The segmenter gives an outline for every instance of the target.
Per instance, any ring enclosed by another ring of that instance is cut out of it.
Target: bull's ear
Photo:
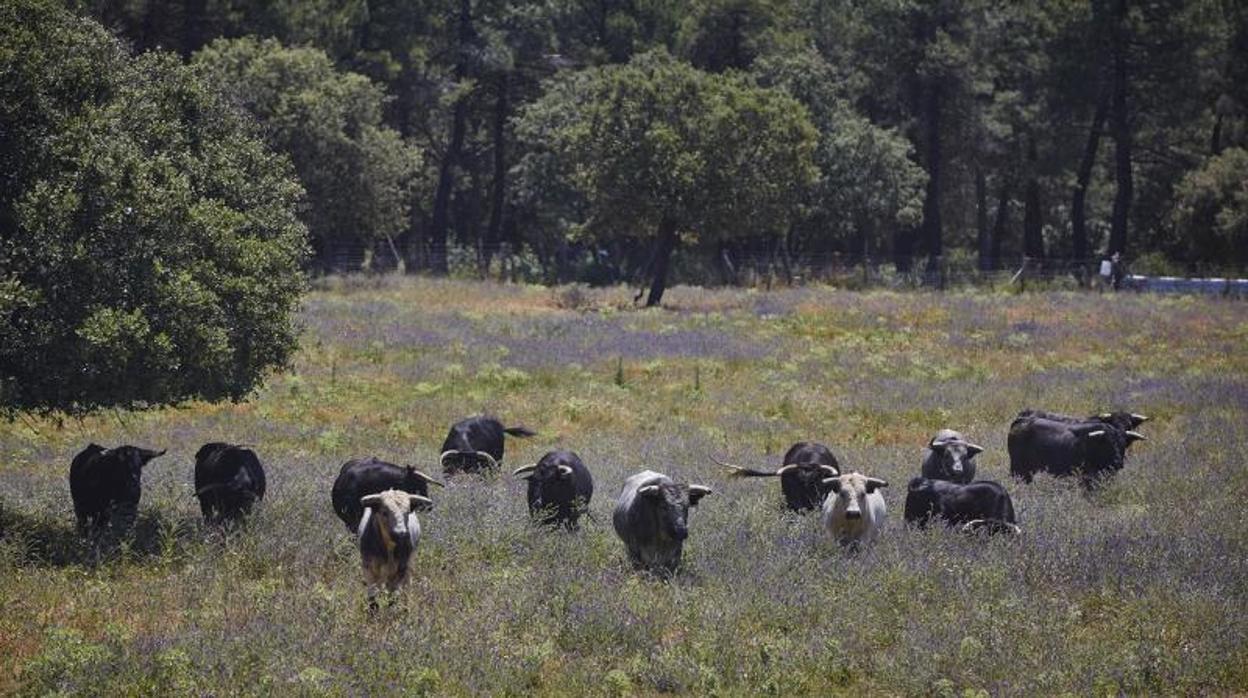
[[[691,505],[696,506],[699,500],[703,497],[712,494],[713,490],[709,487],[698,485],[689,485],[689,496]]]
[[[654,497],[659,495],[661,491],[660,485],[647,485],[638,489],[638,494],[647,497]]]
[[[884,488],[888,486],[888,483],[884,480],[877,478],[867,478],[865,486],[867,493],[872,493],[878,488]]]
[[[822,484],[827,485],[833,493],[839,493],[841,484],[839,477],[833,477],[831,478],[826,478],[822,480]]]
[[[373,506],[381,501],[381,494],[377,493],[378,494],[372,494],[362,497],[360,501],[362,506],[367,507]]]

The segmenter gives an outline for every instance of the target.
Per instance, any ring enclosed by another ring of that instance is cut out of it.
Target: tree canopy
[[[720,80],[658,51],[636,56],[629,63],[580,71],[557,79],[518,118],[517,131],[523,145],[538,158],[548,157],[558,164],[557,172],[585,201],[584,231],[593,236],[626,236],[656,239],[650,269],[653,282],[647,304],[658,304],[665,289],[668,259],[682,232],[704,241],[785,230],[803,189],[818,176],[811,158],[817,135],[800,103],[782,91],[758,87],[743,75]]]
[[[79,413],[103,407],[143,407],[195,399],[241,399],[258,385],[267,371],[286,365],[298,343],[294,313],[305,281],[299,268],[306,254],[306,230],[295,215],[302,193],[287,160],[267,149],[248,119],[171,54],[153,51],[133,58],[124,45],[101,26],[40,0],[15,0],[0,7],[0,226],[0,410]]]

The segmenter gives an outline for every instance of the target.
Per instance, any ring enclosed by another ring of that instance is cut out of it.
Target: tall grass
[[[813,288],[765,293],[674,288],[666,310],[631,310],[627,290],[577,290],[576,303],[549,289],[445,281],[347,278],[328,281],[306,301],[304,347],[294,367],[246,403],[97,417],[62,423],[21,420],[0,426],[0,693],[191,694],[764,694],[909,693],[918,694],[1202,693],[1248,691],[1248,369],[1248,305],[1215,300],[1129,296],[852,293]],[[594,518],[574,534],[528,526],[523,482],[458,475],[434,495],[409,586],[374,618],[367,614],[354,540],[330,511],[329,488],[342,461],[370,454],[432,470],[448,423],[481,410],[540,431],[532,440],[509,439],[504,468],[531,462],[555,445],[578,451],[595,476]],[[730,482],[706,456],[770,465],[798,439],[823,440],[847,466],[888,480],[889,527],[877,546],[853,557],[823,541],[815,517],[786,513],[775,481]],[[1005,438],[1010,418],[1024,406],[1083,413],[1122,407],[1154,416],[1118,477],[1097,493],[1044,477],[1028,487],[1009,482]],[[1025,533],[1018,539],[966,539],[940,530],[912,532],[900,525],[906,481],[918,471],[922,445],[941,427],[954,427],[988,450],[978,457],[980,476],[1008,485]],[[613,499],[626,476],[645,467],[716,488],[692,514],[685,572],[669,584],[633,574],[609,525]],[[71,456],[91,441],[170,449],[146,469],[140,522],[133,536],[112,546],[76,539],[66,477]],[[194,450],[212,439],[255,444],[269,472],[270,492],[249,526],[224,534],[203,529],[190,480]]]

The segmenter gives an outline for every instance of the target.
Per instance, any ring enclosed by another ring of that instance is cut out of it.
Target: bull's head
[[[866,497],[880,488],[887,487],[888,483],[883,479],[867,477],[857,473],[850,473],[838,477],[824,479],[823,483],[829,487],[831,491],[830,495],[837,498],[834,506],[843,509],[846,519],[861,519],[866,505]]]
[[[969,474],[972,467],[971,458],[984,451],[982,447],[967,441],[959,433],[946,430],[940,433],[929,442],[929,447],[939,460],[939,469],[946,479],[957,481],[970,478]]]
[[[167,450],[155,451],[127,445],[109,450],[106,455],[115,458],[137,479],[145,465],[152,460],[165,454]]]
[[[699,485],[678,485],[669,481],[642,486],[638,491],[638,495],[650,502],[657,516],[661,536],[672,540],[683,541],[688,535],[687,517],[689,508],[696,505],[701,498],[712,493],[710,488]]]
[[[432,506],[432,501],[426,497],[394,489],[361,497],[361,505],[372,510],[374,519],[381,532],[383,540],[389,550],[393,550],[393,538],[406,538],[408,534],[408,527],[407,517],[412,508],[418,506],[427,508]]]

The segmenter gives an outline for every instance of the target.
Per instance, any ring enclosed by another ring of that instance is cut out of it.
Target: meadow
[[[918,695],[1198,694],[1248,691],[1248,303],[1210,299],[1122,294],[845,291],[805,288],[767,292],[674,288],[661,309],[633,310],[628,289],[545,288],[446,280],[347,277],[322,280],[304,303],[305,344],[290,372],[274,377],[251,401],[64,420],[17,419],[0,427],[0,693],[122,695],[653,695],[913,694]],[[529,526],[522,480],[460,476],[436,489],[409,584],[393,605],[368,615],[354,539],[330,510],[329,487],[344,460],[369,454],[435,471],[439,446],[451,421],[482,411],[536,429],[539,437],[507,440],[506,473],[557,446],[577,450],[595,476],[594,518],[572,533]],[[810,439],[827,443],[845,466],[888,480],[889,525],[877,546],[852,556],[823,540],[816,517],[785,512],[776,480],[730,481],[708,455],[743,464],[774,465],[791,442]],[[1118,407],[1151,415],[1122,472],[1097,492],[1044,476],[1026,486],[1009,481],[1005,440],[1010,419],[1025,406],[1084,414]],[[958,429],[983,447],[978,474],[1010,488],[1024,533],[1017,539],[964,537],[944,530],[908,531],[901,523],[906,481],[917,473],[924,443],[943,426]],[[665,582],[633,573],[609,524],[614,499],[625,476],[647,467],[716,489],[691,515],[683,574]],[[170,449],[146,469],[139,525],[117,549],[90,545],[74,537],[67,475],[70,458],[90,441]],[[269,472],[269,494],[248,526],[225,534],[205,529],[190,489],[194,451],[212,439],[254,444]]]

